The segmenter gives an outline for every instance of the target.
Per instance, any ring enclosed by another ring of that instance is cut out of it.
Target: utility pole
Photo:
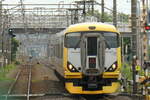
[[[2,0],[0,2],[0,35],[2,32]]]
[[[144,27],[145,27],[146,21],[147,19],[146,18],[147,14],[146,16],[147,12],[147,9],[146,11],[147,7],[147,4],[145,4],[149,2],[147,1],[146,3],[146,0],[142,0],[143,9],[142,18],[143,24],[142,22],[143,26],[142,29],[143,27],[143,51],[144,61],[148,60],[148,40],[147,36],[148,38],[147,33]]]
[[[85,23],[86,15],[86,1],[84,0],[83,5],[83,12],[84,20],[83,20]]]
[[[104,0],[101,0],[101,6],[102,4],[101,9],[101,22],[104,22]]]
[[[27,31],[27,22],[25,12],[25,5],[23,4],[23,0],[20,0],[21,11],[23,24],[24,28],[24,29],[25,34]],[[28,38],[28,36],[26,33],[27,38]]]
[[[117,0],[113,0],[113,24],[116,28],[117,26]]]
[[[74,16],[74,23],[78,23],[78,19],[79,21],[78,16],[78,9],[79,8],[75,9]]]
[[[133,39],[132,44],[133,42],[132,47],[132,52],[133,50],[132,54],[134,55],[137,55],[137,14],[136,16],[137,8],[137,0],[131,0],[131,19],[132,33],[133,34],[132,41]]]
[[[143,11],[142,16],[142,22],[143,20],[142,24],[143,28],[142,26],[143,32],[142,30],[143,34],[143,54],[144,60],[143,58],[145,66],[144,71],[145,74],[144,75],[147,80],[148,76],[148,74],[149,70],[148,72],[149,68],[147,67],[150,67],[150,62],[147,60],[149,60],[148,53],[148,35],[144,27],[146,26],[144,25],[148,24],[147,21],[148,23],[147,19],[147,15],[148,5],[148,0],[142,0]],[[148,94],[149,96],[148,89],[148,88],[145,84],[145,89],[144,89],[147,100],[149,100],[147,97]]]
[[[95,1],[93,0],[92,1],[92,16],[94,16],[94,5]]]
[[[131,0],[131,19],[132,33],[133,34],[132,39],[132,55],[134,55],[133,62],[132,61],[132,65],[133,77],[132,75],[133,79],[133,93],[137,93],[137,89],[136,74],[136,68],[135,70],[136,65],[135,60],[137,57],[137,0]]]
[[[1,66],[3,66],[3,60],[2,62],[3,56],[3,52],[2,54],[3,49],[2,51],[3,47],[3,43],[2,45],[3,41],[2,38],[3,40],[2,33],[2,0],[0,2],[0,41],[1,39],[0,44],[0,59],[2,63],[2,65],[0,65]]]

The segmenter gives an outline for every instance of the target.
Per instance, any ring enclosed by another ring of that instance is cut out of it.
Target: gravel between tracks
[[[34,66],[32,70],[32,87],[31,85],[32,89],[31,88],[33,94],[34,93],[36,94],[41,93],[47,93],[56,92],[54,91],[59,92],[63,89],[63,87],[60,83],[56,76],[54,74],[53,70],[49,69],[50,68],[43,66],[45,65],[40,65],[38,64]]]

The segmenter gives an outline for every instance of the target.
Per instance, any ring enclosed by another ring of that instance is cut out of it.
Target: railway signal
[[[8,29],[9,36],[10,35],[14,34],[13,33],[13,30],[12,29]]]
[[[142,62],[149,60],[148,59],[148,34],[147,34],[150,29],[149,19],[148,21],[149,17],[148,10],[147,6],[148,7],[147,5],[149,3],[145,0],[142,1],[142,7],[143,5],[142,10],[142,29],[141,30],[143,34],[142,37],[143,41],[142,46],[143,44],[143,51],[142,49],[143,53],[143,61]]]
[[[146,25],[145,28],[145,30],[148,30],[146,31],[150,30],[150,26],[148,25]]]
[[[13,37],[17,37],[15,36],[17,35],[13,34],[15,32],[11,29],[8,29],[8,34]]]

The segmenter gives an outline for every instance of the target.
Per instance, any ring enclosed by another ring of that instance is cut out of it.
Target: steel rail
[[[30,69],[29,68],[28,81],[28,88],[27,86],[28,90],[27,88],[27,94],[17,95],[18,94],[13,95],[15,94],[11,94],[12,91],[19,78],[20,75],[23,69],[20,70],[17,74],[15,78],[15,80],[11,85],[8,90],[7,95],[2,95],[5,96],[5,100],[8,100],[8,97],[14,97],[12,96],[16,97],[19,96],[17,97],[24,96],[22,97],[27,97],[27,100],[30,100],[30,97],[33,96],[42,96],[45,94],[30,94],[31,88],[31,82],[32,74],[32,70],[31,65],[29,65]],[[27,66],[26,65],[26,67],[27,67]]]
[[[10,95],[17,81],[18,80],[22,70],[20,70],[17,74],[15,78],[15,80],[11,85],[8,90],[5,100],[7,100],[9,95]]]
[[[10,94],[9,97],[27,97],[27,94]],[[47,94],[31,94],[28,96],[33,97],[41,97]],[[2,97],[6,97],[8,95],[2,95]],[[60,94],[59,93],[59,95],[60,95]]]
[[[30,96],[31,84],[32,72],[32,65],[29,65],[30,69],[29,70],[28,83],[28,87],[27,96],[27,100],[30,100]]]

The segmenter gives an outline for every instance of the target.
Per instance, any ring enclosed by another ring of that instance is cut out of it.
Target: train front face
[[[69,32],[65,34],[64,43],[64,56],[63,58],[64,62],[64,66],[65,74],[64,72],[65,78],[65,86],[68,91],[73,94],[105,94],[114,93],[118,90],[119,86],[119,84],[118,80],[120,76],[121,58],[121,56],[119,44],[119,35],[115,29],[108,29],[99,25],[92,25],[94,26],[88,25],[82,27],[84,28],[77,26],[78,28],[71,29],[71,32]]]

